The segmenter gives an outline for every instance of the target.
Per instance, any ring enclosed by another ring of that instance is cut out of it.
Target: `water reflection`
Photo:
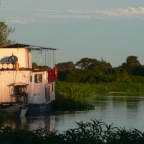
[[[140,105],[141,100],[144,101],[144,97],[143,95],[141,96],[130,95],[130,94],[128,95],[124,94],[126,95],[120,94],[122,95],[118,94],[112,95],[108,94],[110,95],[96,95],[91,101],[93,100],[94,101],[93,104],[97,107],[99,106],[103,108],[101,109],[106,109],[107,107],[108,104],[109,106],[110,102],[113,106],[114,107],[118,107],[119,105],[122,106],[122,105],[125,106],[126,104],[127,108],[127,109],[131,109],[135,110],[138,109],[138,108]]]
[[[79,111],[71,112],[69,111],[56,113],[50,116],[40,116],[26,117],[19,120],[14,120],[11,124],[13,128],[17,128],[29,130],[35,130],[39,128],[44,128],[48,131],[57,130],[60,132],[62,132],[68,129],[72,128],[76,128],[77,126],[76,122],[80,122],[81,121],[86,122],[90,122],[90,120],[96,118],[94,119],[100,120],[108,124],[114,124],[114,126],[130,129],[131,128],[136,128],[139,130],[144,131],[143,120],[144,122],[144,96],[142,93],[141,95],[137,94],[138,95],[132,94],[127,94],[124,93],[120,94],[104,94],[92,96],[94,97],[90,99],[91,103],[95,105],[95,109],[94,110],[84,111]]]
[[[46,130],[47,131],[53,131],[55,128],[55,115],[49,115],[47,116],[32,116],[34,117],[29,116],[20,118],[12,119],[5,124],[6,126],[10,126],[15,129],[20,129],[29,130],[31,131],[36,130],[40,128],[42,128]]]

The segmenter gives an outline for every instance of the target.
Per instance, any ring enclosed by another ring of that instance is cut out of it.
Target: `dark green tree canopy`
[[[60,70],[71,70],[75,68],[75,64],[74,63],[70,61],[71,62],[58,63],[56,66],[57,69]]]
[[[75,65],[71,62],[59,63],[55,66],[59,69],[58,76],[58,80],[62,81],[73,82],[88,83],[111,82],[118,82],[116,83],[125,82],[131,82],[134,80],[138,79],[138,81],[143,82],[144,80],[144,78],[142,78],[144,75],[144,66],[140,64],[139,60],[138,62],[138,57],[134,56],[129,56],[126,58],[126,62],[121,65],[121,66],[113,68],[110,63],[107,62],[102,59],[100,61],[96,59],[90,58],[83,58],[78,61]]]
[[[128,68],[132,68],[136,66],[139,66],[140,64],[139,60],[138,62],[138,57],[136,56],[128,56],[126,60],[126,63],[123,63],[122,66]]]
[[[9,41],[8,38],[9,34],[13,32],[15,30],[9,27],[8,26],[5,22],[0,22],[0,46],[5,45],[11,43],[10,39]]]
[[[81,60],[76,63],[76,66],[80,67],[82,69],[86,69],[92,65],[95,64],[97,64],[99,62],[95,59],[89,58],[85,57],[87,58],[82,58]]]

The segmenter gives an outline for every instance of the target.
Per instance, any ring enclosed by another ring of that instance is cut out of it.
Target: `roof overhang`
[[[29,84],[21,82],[19,82],[17,83],[12,84],[15,86],[25,86],[29,85]]]
[[[26,48],[32,50],[58,50],[56,48],[52,48],[40,46],[33,45],[25,44],[18,43],[14,43],[12,44],[1,46],[0,47],[1,48]]]

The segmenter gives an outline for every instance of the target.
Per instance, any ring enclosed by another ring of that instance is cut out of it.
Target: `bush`
[[[103,122],[99,121],[95,119],[92,119],[91,122],[87,122],[85,123],[81,122],[77,123],[78,127],[79,128],[70,129],[61,134],[57,132],[48,132],[43,129],[36,130],[34,131],[18,130],[14,130],[10,127],[6,127],[2,129],[0,129],[0,143],[3,144],[144,144],[144,133],[136,129],[127,130],[123,128],[114,127],[113,124],[109,124],[109,125]]]
[[[8,115],[4,110],[0,109],[0,128],[1,126],[5,120],[6,120],[10,117]]]

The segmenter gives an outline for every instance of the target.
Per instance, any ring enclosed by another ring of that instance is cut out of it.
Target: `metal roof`
[[[47,50],[58,50],[55,48],[51,48],[40,46],[33,45],[25,44],[18,43],[14,43],[12,44],[1,46],[0,47],[1,48],[25,48],[33,50],[44,50],[42,49]]]

